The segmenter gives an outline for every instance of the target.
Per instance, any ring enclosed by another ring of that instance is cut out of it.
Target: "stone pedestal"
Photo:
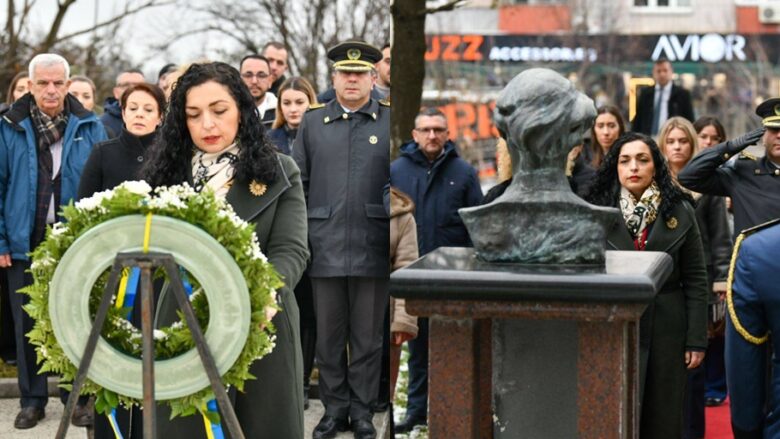
[[[405,298],[408,313],[430,317],[429,430],[431,438],[540,438],[563,437],[596,438],[633,438],[638,436],[638,392],[639,386],[638,321],[643,311],[671,272],[671,258],[664,253],[642,252],[607,252],[605,266],[551,266],[484,263],[475,258],[473,249],[441,248],[391,275],[390,291],[393,296]]]

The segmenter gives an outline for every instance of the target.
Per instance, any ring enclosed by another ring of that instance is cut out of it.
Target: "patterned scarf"
[[[30,112],[32,123],[35,129],[39,151],[48,150],[49,147],[61,139],[67,126],[68,120],[67,102],[64,110],[53,118],[42,112],[37,106],[34,99],[30,99]]]
[[[49,220],[49,212],[53,204],[56,219],[56,210],[60,204],[61,190],[61,173],[53,174],[53,155],[50,147],[58,142],[63,137],[68,121],[69,108],[66,100],[64,111],[52,119],[38,108],[33,98],[30,98],[30,115],[37,139],[37,161],[38,166],[36,196],[36,209],[31,237],[30,248],[36,247],[43,239],[45,235],[46,225]]]
[[[230,188],[235,172],[234,165],[238,159],[239,150],[237,142],[235,142],[222,151],[215,153],[208,153],[198,150],[192,160],[192,166],[194,189],[199,192],[206,186],[210,187],[214,191],[217,196],[225,196]]]
[[[655,181],[644,191],[644,192],[638,201],[625,187],[621,187],[620,202],[620,207],[628,230],[634,240],[642,238],[646,231],[647,227],[653,223],[657,216],[661,198],[660,191]]]

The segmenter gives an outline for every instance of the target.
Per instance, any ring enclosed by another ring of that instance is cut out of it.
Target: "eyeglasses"
[[[253,73],[251,72],[246,72],[241,74],[241,77],[246,80],[251,80],[253,77],[259,79],[257,80],[265,79],[269,77],[269,74],[264,72]]]
[[[446,132],[447,130],[446,128],[438,127],[432,127],[428,128],[415,128],[415,132],[416,131],[421,134],[427,134],[431,132],[432,132],[436,135],[440,135]]]

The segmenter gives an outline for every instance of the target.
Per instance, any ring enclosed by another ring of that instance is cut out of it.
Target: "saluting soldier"
[[[678,176],[678,181],[687,188],[700,193],[731,197],[733,203],[735,236],[741,231],[772,219],[780,217],[780,98],[773,98],[765,101],[757,107],[756,114],[762,118],[762,127],[733,140],[728,141],[704,150],[691,160]],[[757,158],[741,150],[761,140],[766,151],[765,157]],[[737,160],[729,160],[737,155]]]
[[[780,373],[780,336],[780,289],[777,285],[777,275],[780,271],[780,262],[777,251],[780,246],[780,219],[744,231],[737,239],[730,272],[727,296],[728,312],[726,335],[726,372],[731,401],[731,412],[732,430],[736,439],[780,438]],[[768,367],[775,370],[769,383]],[[770,332],[772,336],[769,347],[767,343]],[[775,354],[770,356],[770,348]]]
[[[383,204],[383,189],[389,180],[390,104],[370,98],[376,75],[373,65],[383,58],[378,49],[361,41],[347,41],[328,49],[328,57],[333,63],[333,83],[337,98],[325,105],[313,105],[303,118],[293,148],[293,157],[300,167],[304,190],[307,196],[309,235],[312,258],[309,274],[312,280],[317,324],[316,358],[319,370],[320,396],[325,408],[325,414],[313,432],[313,438],[329,438],[351,427],[355,438],[375,438],[371,408],[377,397],[380,375],[383,325],[388,304],[389,250],[389,218]]]

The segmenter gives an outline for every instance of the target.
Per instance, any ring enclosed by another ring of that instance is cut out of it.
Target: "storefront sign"
[[[682,43],[677,35],[661,35],[652,54],[652,61],[664,57],[672,61],[701,61],[712,63],[737,60],[744,61],[748,59],[745,51],[746,39],[743,35],[732,34],[723,36],[712,33],[704,35],[686,35]]]
[[[427,37],[428,50],[425,55],[426,61],[482,62],[544,62],[548,63],[567,62],[607,62],[612,63],[654,61],[662,57],[674,62],[688,62],[705,63],[775,61],[780,59],[780,34],[761,34],[751,35],[710,33],[706,34],[615,35],[431,35]]]

